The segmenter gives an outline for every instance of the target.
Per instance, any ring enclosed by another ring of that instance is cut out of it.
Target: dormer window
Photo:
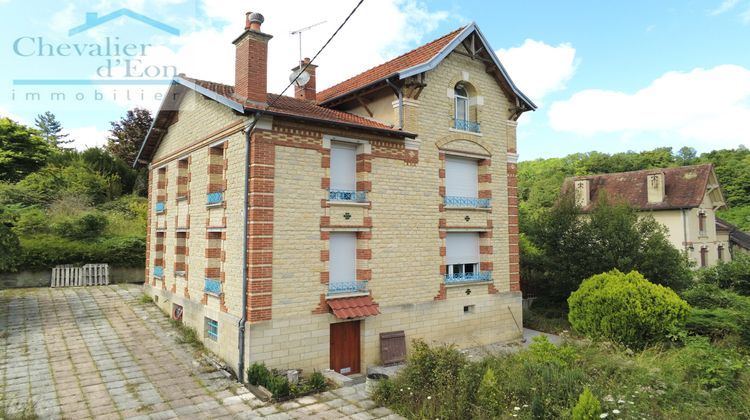
[[[464,83],[458,83],[454,88],[454,129],[479,133],[480,129],[480,125],[472,118],[471,111],[471,103],[469,89]]]

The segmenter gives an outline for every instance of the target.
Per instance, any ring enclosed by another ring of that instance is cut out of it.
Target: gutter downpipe
[[[246,151],[245,149],[244,189],[243,228],[242,276],[242,315],[239,321],[238,332],[238,345],[239,355],[237,376],[240,383],[244,383],[244,376],[245,338],[245,325],[247,321],[247,313],[248,261],[247,255],[248,249],[248,225],[249,191],[250,173],[251,151],[251,135],[260,118],[261,114],[257,112],[252,123],[245,129]]]
[[[401,89],[388,79],[385,79],[386,82],[397,95],[399,104],[399,129],[403,131],[404,123],[404,118],[403,97],[403,93]]]
[[[688,256],[688,245],[687,238],[688,240],[687,227],[687,222],[686,209],[681,209],[681,210],[683,225],[683,233],[684,239],[683,243],[684,245],[684,249],[686,257]]]

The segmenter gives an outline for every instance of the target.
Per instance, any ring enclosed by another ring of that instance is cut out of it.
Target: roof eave
[[[473,32],[478,34],[485,47],[485,49],[493,62],[498,68],[513,92],[528,106],[530,110],[536,110],[537,106],[524,94],[516,86],[494,52],[490,47],[489,43],[475,22],[470,23],[472,24],[466,26],[451,42],[447,44],[434,56],[429,60],[423,63],[403,70],[398,73],[400,79],[404,79],[428,71],[432,70],[441,62]]]

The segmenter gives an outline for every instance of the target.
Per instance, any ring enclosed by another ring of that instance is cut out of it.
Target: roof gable
[[[715,179],[712,164],[700,165],[655,169],[618,173],[581,176],[566,179],[563,191],[569,191],[572,187],[573,181],[586,180],[590,182],[591,205],[583,210],[588,210],[602,193],[609,198],[623,200],[636,208],[644,211],[695,208],[699,207],[708,193],[710,188],[718,188],[718,185],[710,185],[709,181]],[[656,173],[664,173],[665,200],[657,204],[648,202],[647,191],[647,176]]]
[[[475,33],[480,43],[481,51],[496,68],[502,79],[516,97],[519,104],[523,104],[527,110],[535,110],[537,106],[515,86],[504,67],[475,23],[466,26],[453,31],[435,40],[326,89],[318,93],[317,97],[320,104],[324,105],[336,99],[368,87],[386,79],[397,77],[400,80],[434,69],[441,62],[453,51],[473,34]]]

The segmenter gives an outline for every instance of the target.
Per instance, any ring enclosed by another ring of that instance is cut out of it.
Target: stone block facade
[[[521,294],[519,288],[518,220],[516,190],[516,130],[507,93],[481,61],[453,53],[426,74],[420,97],[407,98],[404,105],[404,129],[417,135],[417,139],[394,139],[362,130],[309,123],[275,116],[254,127],[250,137],[249,180],[245,186],[246,127],[250,119],[197,93],[186,93],[177,118],[156,150],[150,165],[148,247],[145,289],[164,311],[174,315],[175,304],[182,309],[182,322],[197,330],[205,345],[234,367],[238,361],[238,328],[244,315],[246,321],[245,366],[257,361],[273,368],[325,369],[331,365],[331,324],[343,322],[328,310],[330,235],[337,232],[356,233],[356,279],[368,282],[366,295],[379,304],[379,315],[359,318],[362,368],[380,363],[380,333],[404,330],[407,342],[417,339],[468,347],[521,338],[522,332]],[[478,232],[481,246],[480,270],[491,273],[491,281],[446,285],[446,236],[452,232]],[[444,205],[446,156],[472,157],[479,162],[479,198],[492,200],[489,208],[448,208]],[[366,192],[366,202],[329,202],[332,141],[357,145],[356,190]],[[479,133],[453,129],[454,104],[453,87],[459,82],[472,86],[474,114],[482,126]],[[384,95],[369,107],[383,112],[373,117],[387,124],[399,124],[399,111],[393,112],[394,95]],[[345,110],[355,114],[365,112],[356,107]],[[242,262],[247,260],[247,275],[244,279]],[[247,213],[248,235],[242,233]],[[245,281],[247,306],[242,306]],[[243,211],[246,197],[250,207]]]

